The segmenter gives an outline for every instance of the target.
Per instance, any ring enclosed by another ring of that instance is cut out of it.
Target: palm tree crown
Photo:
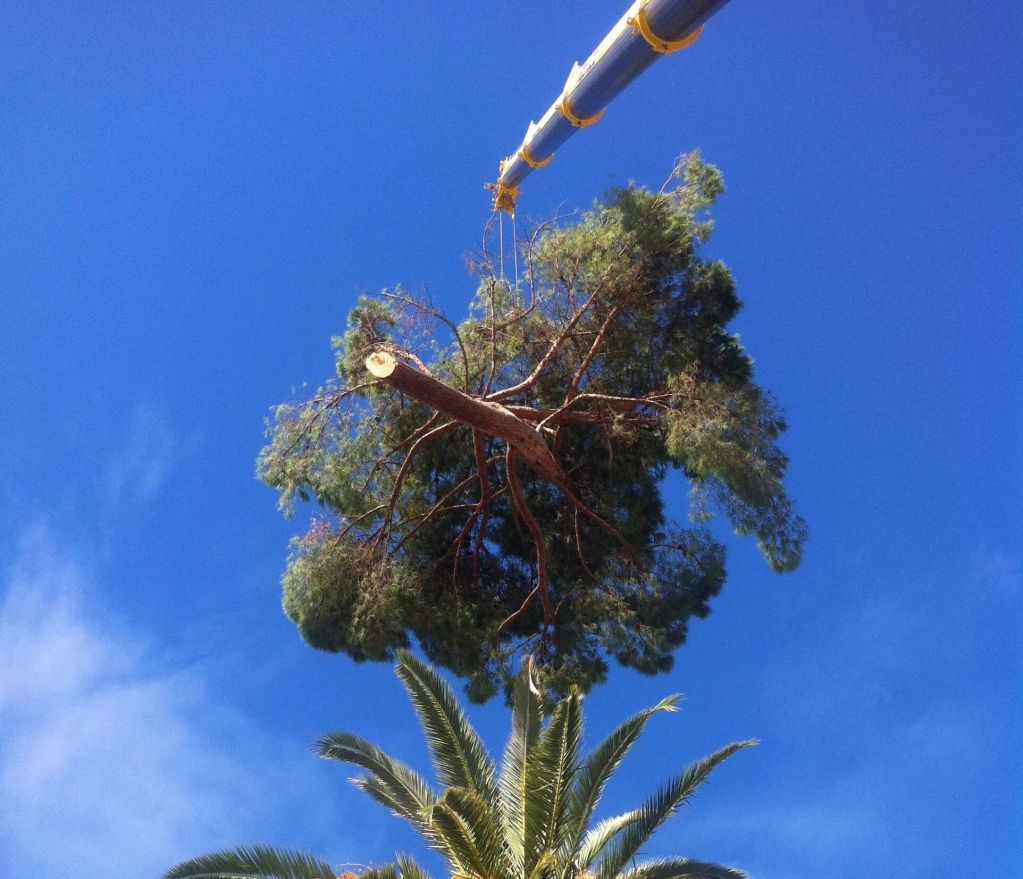
[[[687,766],[636,809],[594,823],[595,812],[607,782],[655,712],[676,710],[678,697],[672,696],[626,720],[584,757],[582,753],[582,695],[574,691],[545,714],[543,697],[532,684],[528,663],[519,675],[512,691],[512,728],[499,769],[488,754],[475,730],[467,721],[451,689],[432,668],[408,652],[400,652],[396,670],[422,724],[441,790],[436,790],[420,774],[357,735],[341,731],[324,735],[315,743],[320,756],[357,765],[366,772],[353,783],[407,821],[447,860],[454,879],[739,879],[744,872],[680,857],[635,862],[635,856],[652,835],[692,794],[718,764],[755,741],[735,742]],[[335,879],[331,866],[308,855],[259,846],[224,851],[184,862],[164,875],[169,879]],[[431,879],[413,859],[401,856],[392,864],[364,872],[359,879]]]

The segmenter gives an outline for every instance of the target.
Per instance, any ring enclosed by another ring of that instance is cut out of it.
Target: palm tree
[[[735,869],[685,858],[666,858],[635,863],[635,856],[656,830],[686,801],[719,763],[756,741],[735,742],[685,767],[638,808],[594,823],[595,812],[607,783],[654,713],[677,711],[678,696],[672,696],[626,720],[586,756],[581,755],[582,697],[577,691],[556,703],[546,718],[542,694],[533,685],[528,662],[516,680],[512,695],[512,726],[499,771],[460,708],[452,690],[431,667],[408,652],[400,652],[396,672],[408,692],[425,733],[441,791],[435,790],[420,774],[354,733],[327,733],[315,743],[321,757],[359,765],[367,773],[353,782],[412,826],[447,859],[453,879],[740,879],[746,875]],[[223,851],[184,862],[164,875],[168,879],[336,879],[331,865],[305,854],[258,846]],[[431,879],[412,858],[399,856],[393,864],[368,870],[358,879]]]

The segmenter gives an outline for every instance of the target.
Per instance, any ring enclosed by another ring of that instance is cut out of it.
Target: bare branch
[[[456,508],[443,506],[450,500],[463,491],[477,479],[476,474],[472,474],[453,487],[431,510],[419,517],[412,517],[399,523],[396,527],[400,527],[418,518],[418,523],[407,533],[403,536],[398,544],[394,547],[393,552],[398,553],[415,534],[439,513]],[[504,493],[503,488],[490,494],[492,500]],[[504,456],[500,455],[489,458],[487,464],[495,463]],[[475,506],[472,504],[464,504],[457,508],[465,508]]]
[[[469,383],[469,364],[467,352],[460,333],[456,325],[440,311],[425,303],[407,296],[391,293],[387,291],[382,291],[381,296],[399,301],[424,313],[444,323],[452,332],[460,351],[463,369],[463,380],[464,390],[467,394],[470,390]]]
[[[531,595],[535,594],[539,596],[544,616],[544,631],[551,624],[556,623],[556,616],[550,602],[546,547],[543,532],[528,506],[523,494],[516,469],[517,457],[514,449],[510,449],[506,459],[506,468],[508,485],[514,505],[526,523],[536,548],[537,584]],[[498,634],[518,616],[525,611],[528,604],[524,603],[522,607],[502,623],[498,630]]]
[[[394,509],[405,477],[418,450],[429,441],[460,426],[457,422],[447,422],[429,431],[418,438],[410,448],[394,479],[392,491],[377,539],[377,545],[385,539]]]

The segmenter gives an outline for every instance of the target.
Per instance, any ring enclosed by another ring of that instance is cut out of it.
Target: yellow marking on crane
[[[702,31],[702,25],[678,41],[672,41],[661,38],[654,33],[645,12],[645,8],[641,6],[634,16],[628,18],[628,24],[640,34],[655,53],[669,55],[691,45],[700,35]]]
[[[527,146],[524,143],[520,148],[517,154],[527,165],[534,169],[542,168],[549,164],[553,158],[553,153],[549,156],[543,159],[535,159],[530,153]]]
[[[561,115],[569,121],[572,126],[579,128],[584,128],[589,126],[600,120],[604,114],[606,108],[589,117],[578,117],[572,110],[569,104],[567,95],[563,95],[556,104],[556,108]]]

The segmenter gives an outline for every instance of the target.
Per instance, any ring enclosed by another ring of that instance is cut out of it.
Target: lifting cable
[[[499,217],[499,253],[500,275],[502,281],[505,277],[504,264],[504,250],[503,227],[503,212]]]
[[[515,213],[511,212],[512,249],[514,278],[516,288],[519,283],[519,275],[518,254],[517,233]],[[493,211],[498,215],[499,229],[499,270],[501,280],[505,279],[505,271],[504,260],[505,256],[503,211]]]
[[[514,276],[516,289],[518,287],[519,281],[518,258],[517,240],[515,216],[514,211],[511,215],[511,221],[513,241]]]

